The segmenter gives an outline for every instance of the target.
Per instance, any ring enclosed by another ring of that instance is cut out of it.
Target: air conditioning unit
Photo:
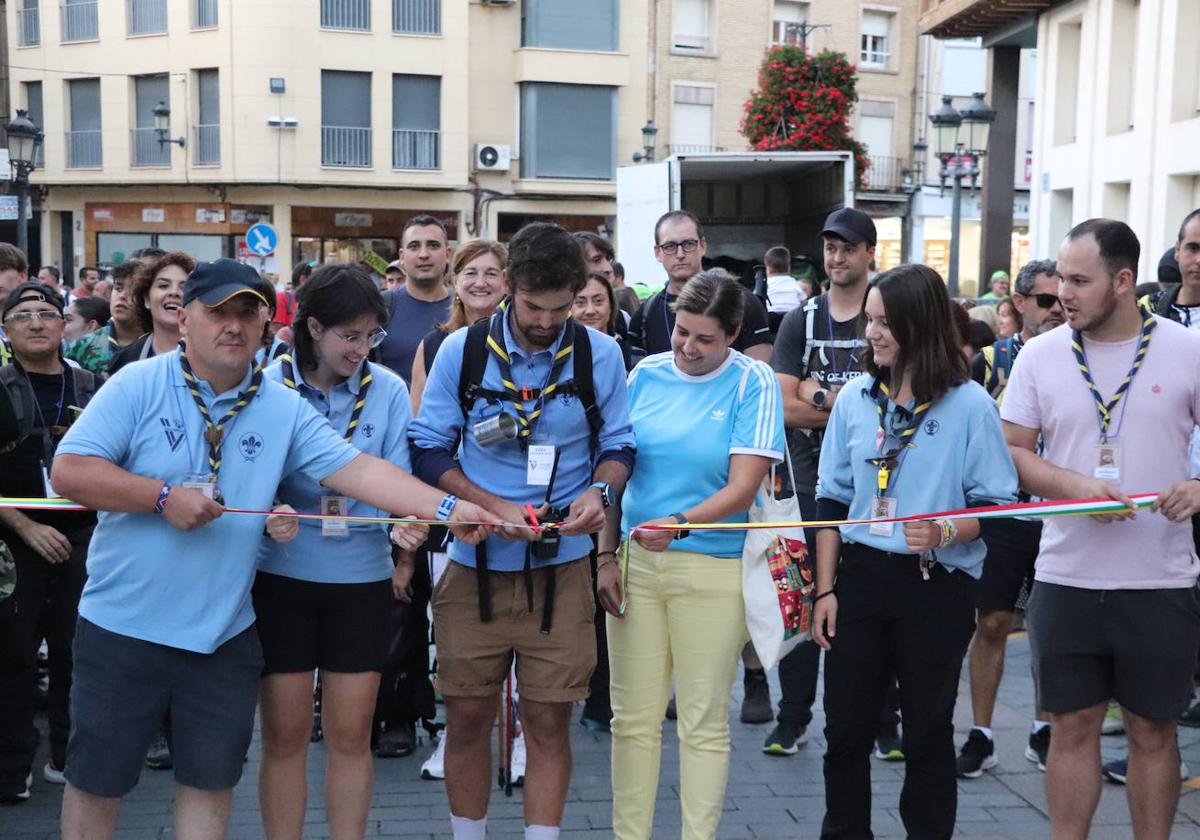
[[[475,169],[482,171],[508,171],[511,164],[511,153],[509,145],[500,144],[480,143],[475,146]]]

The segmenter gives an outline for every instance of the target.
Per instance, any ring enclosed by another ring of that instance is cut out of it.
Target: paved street
[[[994,724],[1000,753],[1000,766],[980,779],[960,783],[957,835],[964,837],[1037,839],[1049,836],[1042,774],[1022,756],[1032,708],[1028,644],[1023,634],[1015,634],[1009,642],[1009,660]],[[770,727],[734,724],[734,747],[725,813],[719,838],[811,838],[817,835],[823,809],[821,716],[818,712],[811,742],[792,758],[771,758],[758,750]],[[425,746],[407,759],[377,762],[376,795],[367,833],[371,837],[449,838],[447,808],[443,784],[419,780],[419,766],[429,748]],[[563,840],[601,839],[611,835],[607,738],[574,728],[575,767],[564,824]],[[124,804],[118,837],[124,840],[170,837],[170,774],[145,770],[141,783]],[[33,799],[24,805],[0,810],[0,838],[47,839],[57,836],[60,790],[36,776]],[[904,837],[897,808],[903,766],[875,762],[873,826],[877,837]],[[666,748],[656,821],[658,837],[678,837],[680,820],[677,802],[678,770],[672,723],[666,723],[664,737]],[[236,793],[231,840],[262,837],[256,794],[256,743],[243,781]],[[1091,837],[1095,840],[1114,840],[1132,837],[1122,788],[1107,784]],[[494,794],[490,822],[492,838],[518,838],[523,835],[519,792],[510,800]],[[311,804],[305,836],[328,837],[321,801],[322,749],[315,746],[310,757]],[[1200,838],[1200,791],[1185,787],[1174,838]],[[1182,730],[1184,760],[1200,773],[1200,730]],[[956,718],[960,742],[970,721],[967,685],[963,679]],[[1120,757],[1125,745],[1122,737],[1104,738],[1104,758]],[[773,678],[773,696],[779,695]]]

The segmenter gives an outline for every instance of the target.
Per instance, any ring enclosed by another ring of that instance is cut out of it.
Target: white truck
[[[617,171],[617,254],[628,284],[643,283],[655,289],[665,284],[666,274],[654,255],[654,224],[661,215],[671,210],[686,209],[700,218],[708,243],[707,258],[730,268],[736,276],[745,277],[744,268],[762,262],[766,249],[783,244],[796,256],[807,255],[821,265],[819,233],[829,212],[853,204],[854,177],[852,152],[784,152],[728,152],[674,155],[660,162],[620,166]]]

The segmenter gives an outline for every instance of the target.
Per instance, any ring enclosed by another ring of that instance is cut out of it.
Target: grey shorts
[[[1034,671],[1039,683],[1042,707],[1053,714],[1079,711],[1113,699],[1138,716],[1155,721],[1175,720],[1188,706],[1193,696],[1193,678],[1200,641],[1200,591],[1195,587],[1154,590],[1090,590],[1037,581],[1027,608]]]
[[[211,654],[195,653],[113,633],[81,618],[74,639],[74,676],[70,700],[71,720],[65,774],[72,786],[98,797],[122,797],[136,785],[147,750],[169,712],[168,735],[177,783],[212,792],[231,788],[240,780],[253,729],[259,679],[264,662],[255,626],[226,641]]]

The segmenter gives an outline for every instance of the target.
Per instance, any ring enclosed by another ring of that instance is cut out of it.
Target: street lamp
[[[656,138],[658,130],[652,118],[642,127],[643,152],[636,152],[633,156],[634,163],[640,163],[644,161],[651,162],[655,161]]]
[[[172,139],[167,136],[170,129],[170,109],[165,103],[160,101],[153,109],[154,127],[160,148],[165,144],[170,143],[178,144],[182,149],[185,145],[185,138],[182,136],[178,138]]]
[[[964,178],[969,178],[971,189],[975,187],[980,172],[978,160],[986,154],[990,127],[996,116],[996,111],[988,106],[981,93],[976,93],[967,107],[961,112],[954,108],[951,96],[943,96],[941,107],[929,116],[934,132],[936,154],[941,162],[940,177],[943,189],[948,178],[953,184],[951,235],[948,276],[948,292],[953,298],[959,295],[959,262],[962,184]],[[962,130],[965,126],[965,137]]]
[[[22,253],[28,255],[28,221],[26,210],[29,180],[30,173],[35,169],[37,152],[43,138],[43,133],[28,117],[26,111],[18,109],[15,118],[7,124],[6,130],[8,138],[10,163],[15,171],[15,180],[17,188],[17,244]]]

